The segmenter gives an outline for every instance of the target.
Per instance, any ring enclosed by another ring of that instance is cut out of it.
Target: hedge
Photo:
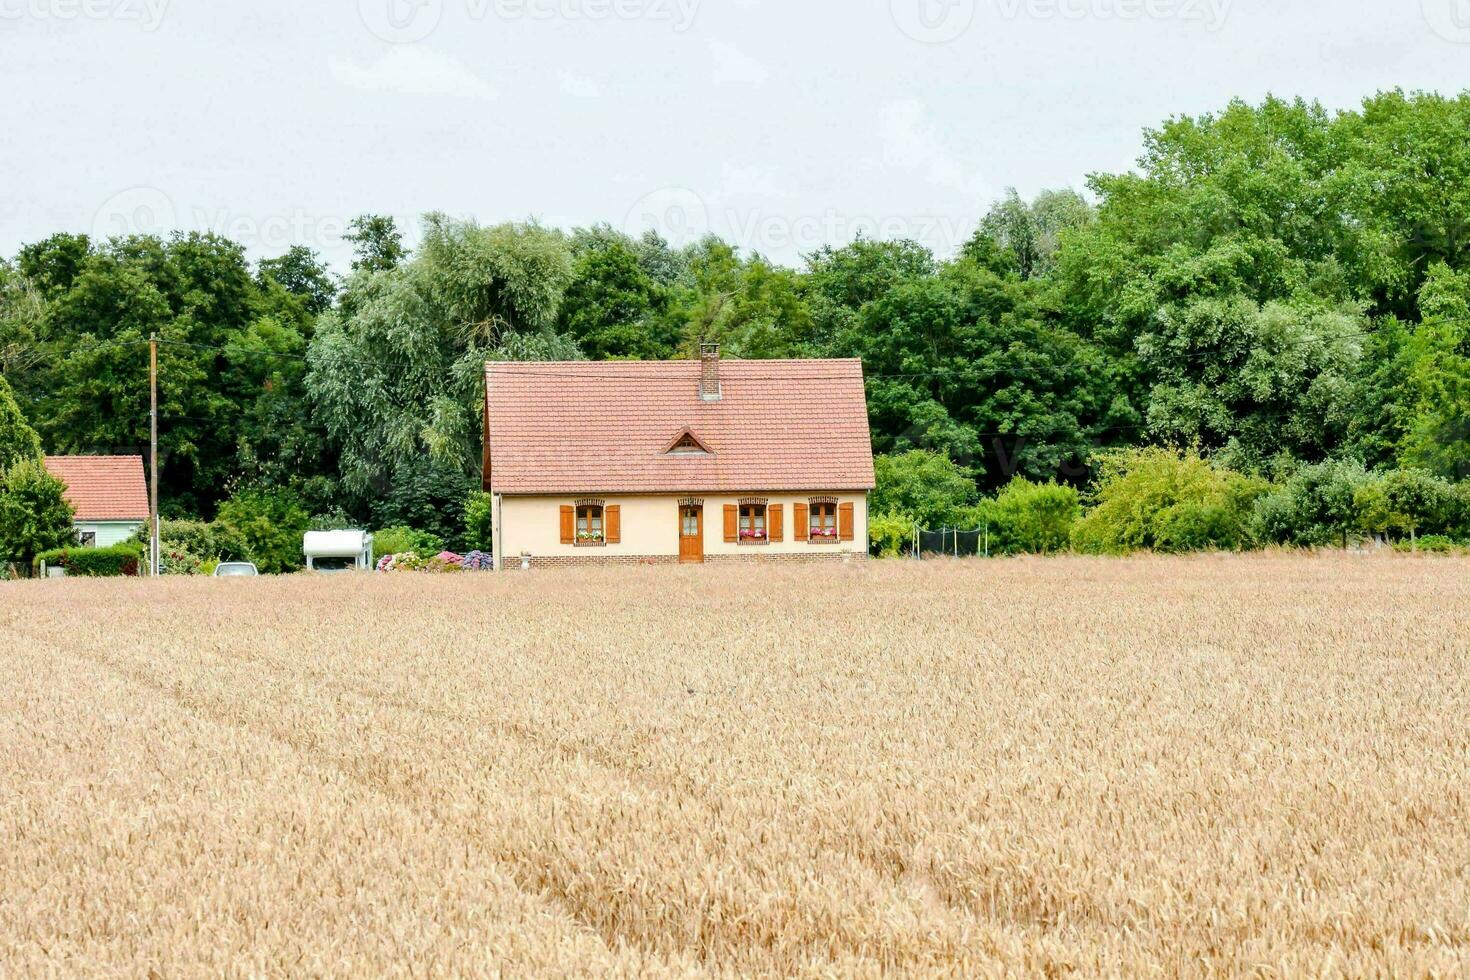
[[[130,542],[104,548],[62,548],[42,553],[36,557],[35,562],[38,569],[43,561],[46,565],[65,568],[69,576],[92,577],[105,577],[140,576],[143,571],[145,550],[137,544]]]

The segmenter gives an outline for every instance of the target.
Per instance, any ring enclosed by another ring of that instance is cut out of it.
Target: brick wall
[[[532,569],[594,567],[668,566],[680,564],[676,556],[616,556],[592,553],[584,555],[531,557],[530,564]],[[788,564],[799,563],[867,562],[868,555],[860,552],[814,551],[810,553],[793,554],[773,553],[706,556],[705,563],[724,565],[776,563]],[[521,571],[521,558],[509,555],[503,564],[506,571]]]

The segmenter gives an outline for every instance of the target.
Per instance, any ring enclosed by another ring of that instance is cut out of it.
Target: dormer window
[[[701,456],[712,455],[709,449],[690,429],[685,428],[668,444],[665,450],[665,455],[676,456]]]

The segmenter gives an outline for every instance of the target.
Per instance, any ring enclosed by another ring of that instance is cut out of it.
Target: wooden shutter
[[[784,541],[784,522],[783,505],[777,504],[768,506],[767,520],[769,541],[773,543],[778,543]]]
[[[739,514],[737,505],[724,505],[724,540],[728,543],[738,543]]]
[[[809,512],[807,504],[799,503],[794,505],[793,541],[809,541]]]
[[[855,534],[855,507],[853,503],[842,503],[839,508],[839,539],[845,542],[854,540]]]
[[[604,513],[605,544],[619,544],[621,540],[620,515],[620,506],[606,506]]]
[[[561,506],[560,511],[560,535],[562,544],[575,544],[575,508],[571,506]]]

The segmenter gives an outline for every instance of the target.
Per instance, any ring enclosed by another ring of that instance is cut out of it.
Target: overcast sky
[[[363,211],[392,214],[411,228],[418,213],[439,210],[489,223],[534,217],[559,227],[603,221],[635,232],[651,224],[677,243],[707,229],[783,262],[860,233],[918,238],[945,255],[954,251],[1003,189],[1082,188],[1088,172],[1127,170],[1139,154],[1141,130],[1174,115],[1215,111],[1232,97],[1301,96],[1343,109],[1376,90],[1398,87],[1456,93],[1470,81],[1470,0],[321,0],[0,0],[0,253],[63,229],[98,234],[208,227],[244,242],[255,259],[303,242],[345,270],[344,223]]]

